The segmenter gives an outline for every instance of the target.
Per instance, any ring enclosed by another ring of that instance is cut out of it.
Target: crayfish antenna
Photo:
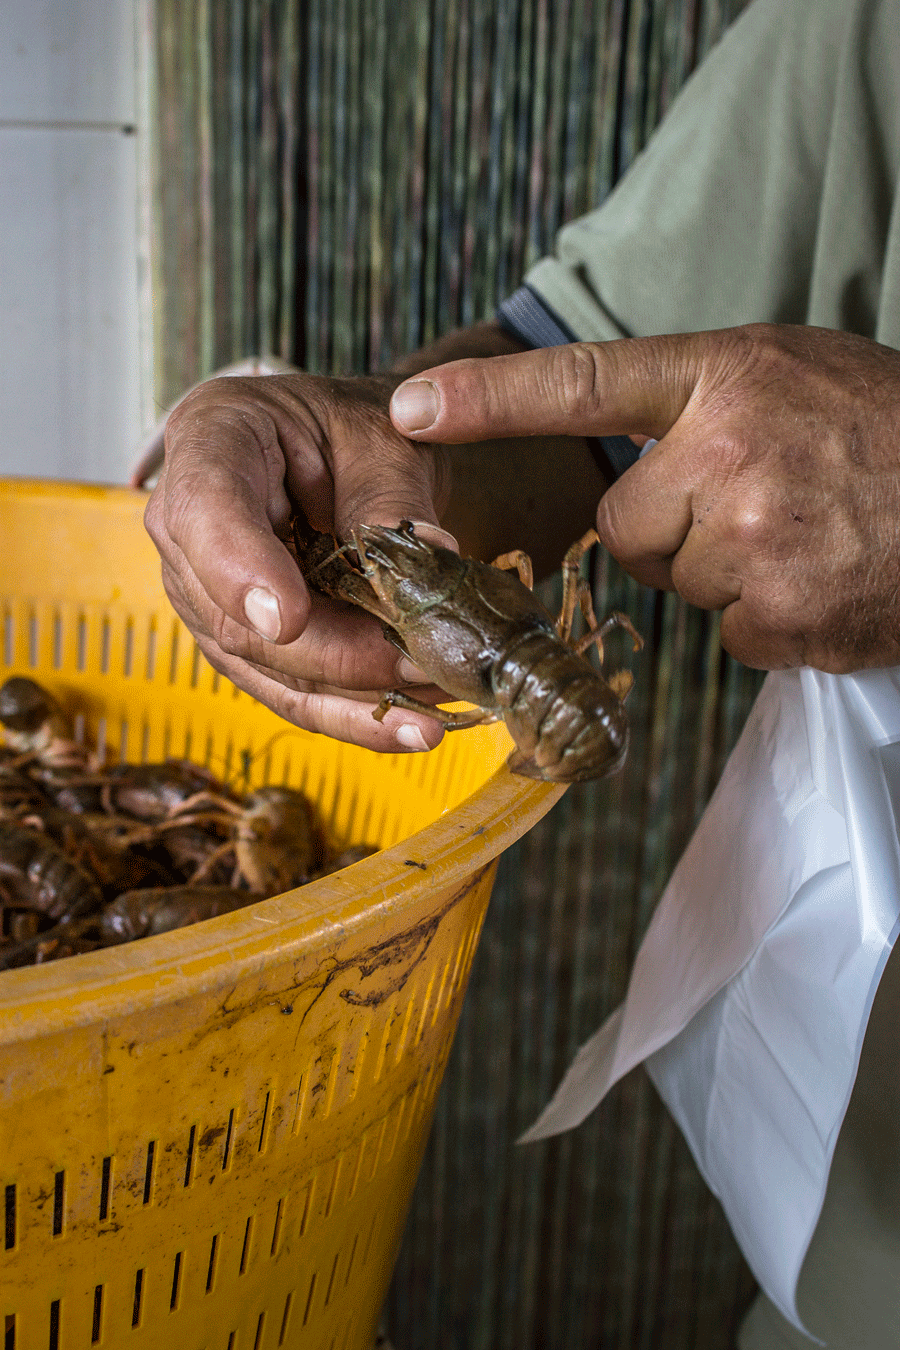
[[[314,566],[309,570],[308,575],[313,576],[317,572],[346,553],[354,551],[355,546],[351,543],[340,546],[329,555]]]

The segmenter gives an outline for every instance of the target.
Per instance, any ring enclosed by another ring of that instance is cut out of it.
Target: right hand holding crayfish
[[[442,737],[440,725],[424,715],[394,708],[380,723],[371,715],[383,689],[416,682],[416,671],[383,637],[380,623],[372,616],[320,596],[311,596],[286,545],[291,515],[299,507],[317,528],[345,535],[354,522],[395,525],[402,517],[416,521],[420,534],[444,545],[454,542],[437,524],[436,508],[444,491],[441,452],[425,453],[392,429],[386,411],[395,379],[375,377],[338,380],[302,374],[213,379],[195,389],[174,409],[166,429],[166,460],[146,511],[146,526],[161,555],[166,592],[212,666],[294,725],[383,751],[432,748]]]
[[[609,488],[598,504],[596,527],[602,544],[639,582],[677,591],[691,604],[722,611],[721,636],[726,650],[746,664],[763,669],[808,666],[835,673],[900,664],[900,456],[896,445],[900,410],[900,352],[860,336],[814,327],[753,325],[726,330],[564,346],[484,361],[459,361],[419,373],[396,392],[392,405],[395,426],[421,441],[480,442],[486,437],[628,434],[658,443]]]

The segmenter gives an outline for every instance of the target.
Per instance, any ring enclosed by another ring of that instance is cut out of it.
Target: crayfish
[[[587,582],[578,579],[581,560],[598,537],[591,529],[571,546],[563,560],[563,600],[556,620],[532,592],[532,563],[521,550],[501,555],[489,565],[419,539],[410,521],[401,521],[398,528],[362,525],[353,528],[350,541],[341,546],[295,517],[294,540],[300,568],[311,587],[359,606],[382,620],[386,636],[451,698],[475,705],[475,712],[455,712],[431,706],[395,689],[385,692],[373,714],[380,721],[392,705],[414,710],[440,720],[449,731],[503,719],[517,745],[508,766],[523,776],[559,782],[587,781],[613,773],[624,764],[629,724],[622,704],[634,681],[630,671],[621,670],[604,679],[584,655],[594,644],[603,663],[603,638],[616,626],[629,632],[637,652],[643,643],[627,616],[615,610],[598,625]],[[587,632],[573,641],[572,628],[576,606],[583,615]],[[346,558],[355,549],[357,568]]]
[[[239,795],[207,769],[185,761],[104,766],[95,751],[77,741],[69,719],[49,692],[27,676],[13,676],[0,687],[0,719],[6,743],[0,746],[0,970],[50,960],[161,933],[233,911],[340,869],[376,850],[360,844],[336,856],[327,852],[313,807],[304,794],[288,786],[270,785]]]

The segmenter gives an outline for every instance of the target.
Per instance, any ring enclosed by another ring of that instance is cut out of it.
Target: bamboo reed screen
[[[162,407],[198,378],[243,355],[273,353],[332,374],[371,369],[457,325],[486,317],[552,242],[557,226],[600,201],[645,141],[688,73],[740,8],[744,0],[194,0],[154,0],[155,277],[158,396]],[[598,609],[625,608],[648,640],[630,706],[634,740],[625,772],[609,782],[573,787],[552,814],[504,858],[384,1318],[397,1350],[727,1350],[753,1286],[722,1216],[642,1072],[634,1072],[580,1129],[556,1141],[521,1149],[513,1141],[543,1105],[579,1044],[620,1000],[640,937],[747,713],[759,679],[720,654],[717,620],[637,586],[608,562],[597,575]]]

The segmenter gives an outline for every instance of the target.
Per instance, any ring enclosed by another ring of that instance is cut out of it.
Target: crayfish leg
[[[637,631],[629,617],[621,611],[611,611],[601,626],[600,631],[605,635],[615,627],[624,629],[633,640],[633,650],[636,652],[641,650],[644,644],[643,638]]]
[[[533,566],[530,556],[521,550],[515,550],[500,555],[492,562],[491,566],[500,570],[516,570],[520,581],[531,591],[533,587]]]
[[[575,593],[587,630],[576,642],[571,642],[571,617],[570,615],[569,631],[558,631],[561,638],[569,643],[577,654],[582,654],[593,644],[597,644],[601,666],[604,658],[603,643],[603,634],[606,630],[599,625],[594,608],[590,585],[586,580],[580,580],[575,590]]]
[[[586,580],[581,580],[578,585],[576,592],[577,600],[586,626],[588,631],[586,635],[590,640],[594,640],[592,635],[598,630],[598,622],[595,613],[590,585]],[[570,634],[565,634],[566,640],[570,640]],[[602,659],[602,646],[601,648],[601,661]]]
[[[204,883],[217,864],[230,853],[234,851],[234,840],[227,840],[214,849],[196,869],[189,879],[188,884],[193,886]]]
[[[560,612],[557,622],[557,633],[564,642],[570,639],[575,608],[585,583],[581,582],[578,575],[581,562],[585,554],[599,539],[595,529],[591,529],[571,545],[564,556],[561,566],[563,577],[563,594]],[[589,621],[582,602],[582,611],[585,615],[586,621]]]
[[[612,611],[602,624],[591,628],[589,632],[583,635],[573,647],[577,654],[581,655],[593,644],[597,644],[601,665],[604,657],[603,639],[614,628],[623,628],[631,637],[633,641],[633,651],[639,651],[643,646],[643,640],[628,617],[620,611]]]
[[[397,707],[423,714],[441,722],[447,730],[463,729],[498,720],[496,715],[484,712],[468,713],[456,713],[427,704],[398,690],[385,691],[373,714],[374,719],[381,722],[391,707]]]

